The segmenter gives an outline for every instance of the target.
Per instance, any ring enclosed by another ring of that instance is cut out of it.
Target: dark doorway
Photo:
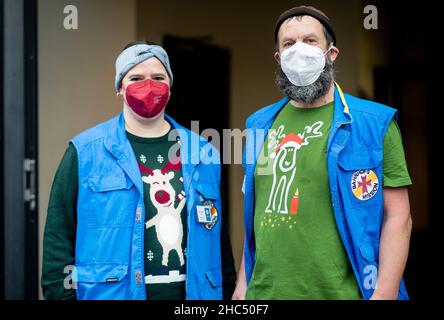
[[[0,196],[0,300],[4,300],[4,231],[4,164],[4,135],[3,128],[4,130],[3,121],[3,82],[4,74],[3,70],[4,56],[3,54],[4,50],[4,45],[3,47],[4,39],[3,35],[4,33],[4,24],[3,20],[4,10],[4,1],[0,0],[0,68],[0,191],[1,189]]]
[[[211,44],[204,39],[184,38],[179,38],[171,36],[164,36],[164,46],[169,55],[174,73],[173,93],[167,111],[171,114],[184,126],[190,128],[191,121],[199,121],[200,132],[207,128],[214,128],[221,132],[223,128],[228,128],[229,112],[229,86],[230,54],[229,50]]]
[[[222,138],[223,129],[229,128],[229,107],[230,57],[230,51],[210,43],[211,39],[197,38],[180,38],[172,36],[165,36],[163,45],[170,58],[174,76],[171,101],[166,112],[182,125],[191,129],[191,121],[199,121],[199,133],[208,128],[216,129]],[[228,207],[227,199],[228,173],[228,164],[222,167],[224,213]]]
[[[390,66],[386,68],[380,68],[375,71],[375,99],[393,106],[399,110],[399,124],[402,134],[406,156],[413,185],[410,189],[410,199],[414,228],[411,239],[409,257],[405,273],[406,286],[412,300],[435,298],[435,291],[431,285],[438,274],[437,265],[435,257],[440,250],[433,247],[437,244],[435,236],[441,226],[442,216],[440,188],[440,180],[436,173],[442,171],[437,146],[443,145],[440,141],[441,134],[435,129],[442,128],[441,119],[442,108],[438,99],[440,81],[436,81],[435,68],[432,63],[436,61],[436,47],[434,43],[439,36],[431,32],[437,28],[433,25],[437,19],[437,10],[431,10],[425,15],[418,14],[414,6],[400,5],[390,2],[384,2],[384,10],[387,14],[391,32],[390,37]],[[434,8],[434,3],[426,0],[424,6]]]
[[[24,191],[25,211],[26,257],[25,261],[26,265],[25,271],[26,295],[27,299],[38,300],[38,294],[39,262],[38,255],[38,217],[37,194],[38,179],[37,170],[38,148],[38,97],[37,56],[37,0],[26,0],[24,10],[24,36],[25,96],[25,130],[24,134],[25,138],[24,145],[25,158],[24,163]]]
[[[1,194],[1,267],[1,294],[4,299],[38,299],[38,211],[36,194],[37,178],[36,174],[37,162],[37,61],[36,57],[37,49],[37,0],[0,0],[1,14],[1,61],[0,65],[1,77],[0,83],[1,103],[0,111],[1,125]]]

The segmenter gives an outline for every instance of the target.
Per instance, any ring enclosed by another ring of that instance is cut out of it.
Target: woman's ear
[[[117,96],[122,96],[123,98],[124,91],[122,86],[121,86],[118,93],[117,92]]]

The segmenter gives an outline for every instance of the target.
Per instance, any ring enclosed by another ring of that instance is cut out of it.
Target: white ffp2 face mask
[[[321,74],[325,66],[325,55],[332,47],[329,48],[325,53],[318,47],[300,42],[297,42],[289,48],[284,50],[281,55],[281,68],[286,75],[290,82],[296,86],[307,86],[315,82]]]

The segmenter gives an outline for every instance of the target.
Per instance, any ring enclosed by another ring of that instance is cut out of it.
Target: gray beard
[[[312,104],[316,100],[327,94],[330,89],[333,82],[334,78],[333,62],[327,59],[325,67],[318,79],[311,85],[299,87],[291,83],[283,71],[280,65],[278,67],[276,71],[276,77],[275,81],[277,86],[283,94],[289,97],[293,100],[299,103],[308,104]]]

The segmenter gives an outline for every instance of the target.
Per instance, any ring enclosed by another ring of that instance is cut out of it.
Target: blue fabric
[[[82,133],[72,140],[78,154],[79,170],[79,189],[77,215],[77,231],[75,261],[75,279],[77,283],[77,299],[125,299],[146,300],[146,296],[144,262],[144,233],[145,211],[143,197],[143,184],[135,156],[126,135],[123,113],[114,118]],[[180,126],[167,115],[167,119],[178,132],[180,137],[184,188],[187,200],[187,226],[188,230],[186,267],[187,271],[186,290],[188,299],[222,299],[222,281],[220,235],[222,217],[220,191],[220,159],[218,151],[210,144],[198,135]],[[202,200],[212,200],[218,211],[218,221],[210,231],[198,221],[196,215],[196,205],[202,205]],[[209,158],[218,159],[218,163],[212,163]]]
[[[354,97],[350,95],[343,95],[347,105],[343,104],[339,90],[335,86],[335,96],[334,117],[328,141],[327,162],[329,177],[329,182],[337,227],[364,299],[369,299],[374,291],[375,275],[378,265],[380,236],[383,214],[382,181],[383,139],[390,122],[396,115],[396,110],[384,105]],[[243,164],[245,172],[244,209],[245,238],[244,249],[247,284],[251,278],[255,262],[254,211],[254,171],[258,156],[270,128],[280,110],[288,103],[289,97],[278,102],[259,110],[247,119],[247,140],[243,158]],[[380,186],[377,193],[371,199],[364,201],[358,199],[353,195],[351,187],[351,175],[362,169],[372,169],[377,175]],[[401,281],[398,299],[409,299],[404,282]]]
[[[173,83],[173,74],[171,69],[169,60],[168,55],[165,50],[161,47],[157,45],[153,45],[139,44],[130,47],[124,50],[118,57],[116,61],[115,67],[116,71],[115,76],[115,88],[118,93],[122,80],[125,76],[133,67],[142,62],[152,57],[155,57],[162,63],[166,70],[170,79],[170,87]]]

